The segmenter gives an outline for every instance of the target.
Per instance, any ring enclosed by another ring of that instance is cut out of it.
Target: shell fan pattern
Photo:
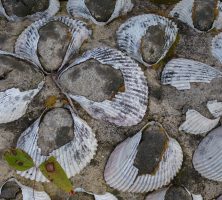
[[[155,40],[159,41],[161,38],[165,38],[161,45],[163,45],[159,49],[161,52],[158,58],[156,58],[154,62],[157,63],[163,59],[174,43],[177,37],[178,29],[174,22],[164,17],[152,14],[148,14],[144,15],[133,17],[128,20],[123,24],[122,24],[117,32],[117,40],[120,50],[124,51],[130,56],[146,66],[150,66],[155,63],[147,63],[151,61],[144,60],[144,56],[141,51],[143,38],[146,34],[150,34],[150,40]],[[161,29],[161,35],[155,36],[156,32],[156,27]],[[149,39],[145,39],[145,43],[146,41]],[[151,37],[157,37],[156,38]]]
[[[131,192],[140,193],[152,191],[170,183],[181,167],[183,159],[183,155],[182,150],[178,142],[174,139],[169,137],[164,130],[161,125],[155,122],[150,122],[140,131],[132,137],[128,138],[116,147],[109,158],[105,168],[104,176],[107,184],[116,189],[120,191],[126,192]],[[159,148],[160,157],[155,155],[150,155],[153,153],[146,154],[149,152],[153,149],[148,150],[144,150],[146,153],[141,155],[141,153],[147,146],[152,146],[153,140],[150,145],[146,143],[150,141],[150,136],[154,135],[161,143],[163,148],[162,150],[160,143],[154,147]],[[146,156],[156,157],[159,163],[153,163],[148,167],[152,166],[149,170],[150,174],[146,174],[148,170],[147,163],[149,160]],[[140,164],[144,161],[143,165]]]

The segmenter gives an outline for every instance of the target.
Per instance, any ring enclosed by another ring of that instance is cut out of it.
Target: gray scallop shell
[[[81,21],[62,16],[58,17],[54,17],[49,19],[42,19],[33,23],[23,31],[17,40],[15,47],[15,53],[24,58],[34,63],[42,70],[44,71],[44,70],[41,64],[37,55],[37,47],[40,36],[39,33],[39,29],[48,23],[51,22],[57,21],[62,23],[68,27],[69,27],[72,38],[67,50],[67,51],[60,69],[67,63],[71,56],[79,51],[79,49],[84,41],[89,38],[90,34],[91,36],[91,31],[87,29],[86,24]]]
[[[207,104],[207,106],[209,110],[214,117],[221,117],[222,115],[222,102],[219,102],[216,100],[212,101],[209,101]]]
[[[50,156],[54,156],[63,168],[69,178],[77,174],[88,164],[95,154],[97,147],[97,141],[94,134],[91,129],[87,124],[87,123],[77,116],[69,106],[68,108],[71,113],[73,119],[74,127],[74,139],[70,142],[59,148],[51,152],[49,156],[45,156],[41,154],[41,150],[37,145],[39,125],[40,123],[41,117],[36,120],[30,127],[23,132],[18,140],[17,144],[17,148],[23,149],[26,152],[32,157],[37,167],[43,162]],[[22,172],[17,171],[17,173],[24,177],[28,179],[35,180],[40,182],[44,182],[48,181],[39,170],[34,167],[26,171]]]
[[[159,168],[155,175],[145,174],[147,175],[138,175],[138,170],[133,164],[136,157],[137,152],[137,148],[141,140],[142,134],[142,130],[132,137],[127,138],[127,139],[117,146],[111,154],[106,165],[104,175],[106,183],[110,186],[120,191],[126,192],[131,192],[140,193],[152,191],[170,183],[180,169],[182,164],[183,159],[183,155],[182,150],[178,142],[174,139],[169,137],[169,142],[168,147],[165,152],[161,161],[160,160]],[[151,122],[147,124],[150,125],[156,124],[162,126],[155,122]]]
[[[220,127],[210,132],[201,142],[195,152],[193,156],[193,164],[195,169],[204,177],[211,180],[218,181],[222,181],[222,128],[220,125]]]
[[[20,91],[20,89],[18,88],[11,88],[6,90],[2,92],[0,92],[0,124],[5,123],[11,122],[16,120],[23,116],[25,114],[29,104],[33,98],[37,95],[42,88],[44,84],[44,80],[40,83],[39,83],[37,88],[25,91]],[[23,59],[22,58],[15,54],[3,51],[0,50],[0,55],[9,55],[16,58],[21,59]]]
[[[117,32],[117,40],[120,50],[124,51],[130,56],[146,66],[151,66],[151,64],[145,62],[142,57],[141,52],[141,47],[140,49],[142,37],[144,36],[151,26],[161,25],[165,25],[166,27],[165,31],[165,35],[167,39],[165,42],[163,53],[162,55],[157,62],[157,63],[164,58],[172,45],[175,41],[177,36],[178,30],[176,24],[172,21],[164,17],[158,15],[152,14],[143,14],[145,15],[141,15],[134,17],[131,18],[121,25]]]
[[[220,118],[214,119],[209,119],[205,117],[195,110],[188,110],[186,114],[186,120],[179,128],[180,131],[184,131],[184,132],[196,135],[201,134],[203,135],[207,133],[217,126],[217,125],[219,122]]]
[[[197,61],[181,58],[177,58],[179,59],[173,59],[169,62],[166,65],[162,73],[161,79],[161,83],[164,85],[171,85],[175,87],[179,90],[183,90],[190,89],[190,83],[194,83],[194,82],[198,83],[202,82],[203,83],[210,83],[212,79],[220,77],[222,77],[222,72],[206,64]]]
[[[217,35],[213,38],[212,42],[211,51],[211,52],[214,57],[220,61],[221,64],[222,62],[222,33],[221,33]]]
[[[16,182],[18,184],[22,191],[23,200],[51,200],[51,199],[47,193],[43,191],[37,191],[32,188],[29,187],[22,184],[17,180],[15,178],[11,178],[7,180],[0,188],[0,195],[1,193],[2,187],[8,182]]]
[[[181,0],[180,2],[176,4],[176,5],[172,10],[170,13],[171,18],[172,17],[175,17],[179,19],[181,21],[185,23],[198,32],[202,32],[194,27],[192,16],[192,11],[194,4],[194,0]],[[213,29],[213,28],[220,29],[222,28],[221,24],[222,20],[222,2],[218,1],[217,7],[218,11],[218,15],[213,24],[210,30],[207,31],[209,31]]]
[[[97,48],[91,51],[87,51],[83,56],[76,60],[67,68],[60,73],[59,78],[66,70],[90,59],[95,59],[101,63],[109,65],[116,69],[120,70],[123,76],[124,80],[125,88],[125,92],[119,92],[112,100],[107,100],[100,102],[95,102],[90,100],[83,96],[79,96],[71,94],[68,95],[80,104],[92,117],[97,119],[107,121],[115,124],[119,126],[131,126],[139,123],[143,118],[145,114],[147,108],[148,98],[148,88],[146,79],[143,73],[139,67],[130,57],[126,56],[118,50],[106,47],[102,48]]]
[[[34,21],[38,20],[42,18],[49,18],[53,16],[58,12],[60,8],[60,4],[59,0],[49,0],[49,6],[45,11],[41,12],[34,13],[33,15],[29,15],[25,17],[19,17],[15,15],[10,16],[8,15],[7,14],[2,4],[1,0],[0,1],[0,15],[1,15],[7,18],[7,20],[12,21],[19,21],[27,18],[33,21]]]
[[[166,193],[169,188],[168,186],[167,188],[163,188],[151,193],[151,194],[148,195],[145,200],[164,200],[165,198]],[[203,197],[200,195],[196,195],[191,193],[185,188],[192,198],[194,200],[203,200]]]
[[[74,192],[75,191],[76,192],[80,192],[89,194],[93,196],[94,196],[95,200],[118,200],[113,194],[109,193],[108,192],[102,195],[100,195],[90,192],[88,192],[82,188],[75,188]]]
[[[85,4],[85,0],[69,0],[67,4],[67,10],[70,15],[74,17],[80,17],[91,20],[94,23],[98,25],[105,25],[112,21],[114,19],[122,15],[125,15],[126,13],[131,11],[133,7],[131,0],[117,0],[116,3],[115,8],[110,18],[105,22],[99,22],[93,17]]]

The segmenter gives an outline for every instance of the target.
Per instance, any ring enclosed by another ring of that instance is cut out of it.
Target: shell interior
[[[222,102],[218,102],[217,100],[212,100],[214,101],[209,101],[207,104],[207,106],[210,112],[215,118],[217,117],[221,117],[222,115]]]

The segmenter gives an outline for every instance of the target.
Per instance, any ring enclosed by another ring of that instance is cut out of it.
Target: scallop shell
[[[86,24],[81,21],[62,16],[60,17],[55,17],[48,19],[42,19],[33,23],[23,31],[17,40],[15,47],[15,53],[24,58],[34,63],[42,70],[44,71],[44,70],[40,63],[39,59],[37,55],[37,47],[40,36],[39,35],[39,29],[48,23],[51,22],[57,21],[62,23],[66,25],[66,26],[70,28],[70,32],[72,35],[72,39],[67,50],[67,51],[60,69],[65,65],[73,54],[77,53],[83,42],[87,39],[88,39],[91,34],[91,31],[87,29]]]
[[[151,64],[145,62],[142,57],[140,48],[141,44],[142,37],[146,34],[150,27],[158,25],[164,25],[168,28],[165,29],[165,35],[167,39],[165,42],[163,53],[162,55],[157,62],[157,63],[164,58],[176,39],[178,31],[178,29],[175,23],[168,19],[164,17],[153,14],[144,14],[146,15],[141,15],[134,17],[133,17],[128,20],[123,24],[122,24],[117,32],[117,40],[120,50],[125,51],[130,56],[140,62],[146,66],[151,66]]]
[[[221,117],[222,115],[222,102],[217,102],[217,100],[213,100],[215,101],[209,101],[207,104],[207,106],[212,115],[216,118],[217,117]]]
[[[148,91],[147,82],[144,74],[136,63],[130,58],[126,56],[119,51],[111,48],[103,47],[105,48],[97,48],[91,51],[87,51],[83,56],[78,59],[62,72],[60,74],[58,80],[66,70],[90,59],[95,59],[103,64],[111,65],[114,69],[119,69],[123,75],[125,86],[125,92],[121,93],[120,91],[112,100],[107,100],[100,102],[95,102],[90,100],[83,96],[79,96],[71,94],[68,95],[80,104],[92,117],[97,119],[107,121],[115,124],[119,126],[129,126],[134,125],[140,122],[143,118],[145,114],[147,108],[148,98]]]
[[[30,90],[24,91],[20,91],[20,89],[18,88],[11,88],[6,90],[2,92],[0,92],[0,124],[5,123],[11,122],[16,120],[23,116],[25,114],[29,104],[33,98],[37,95],[42,88],[44,84],[44,80],[40,83],[39,83],[37,88]],[[22,58],[12,53],[7,52],[3,51],[0,50],[0,55],[2,55],[11,56],[19,59],[23,59]]]
[[[140,193],[152,191],[170,183],[181,167],[183,159],[183,155],[182,150],[178,142],[174,139],[169,137],[169,142],[162,159],[159,164],[159,168],[154,175],[147,174],[143,175],[138,175],[138,170],[133,164],[136,157],[138,147],[141,140],[142,134],[142,130],[132,137],[128,138],[116,147],[112,153],[106,165],[104,175],[106,183],[112,187],[121,191],[128,192],[133,192]],[[154,125],[156,124],[161,127],[161,125],[155,122],[152,122],[147,125]]]
[[[85,191],[83,188],[77,188],[76,187],[75,192],[80,192],[89,194],[94,196],[95,200],[118,200],[115,196],[110,193],[106,193],[102,195],[100,195],[90,192]]]
[[[167,188],[163,188],[151,193],[151,194],[148,195],[145,200],[164,200],[165,198],[166,193],[169,188],[168,186]],[[189,194],[191,195],[193,200],[203,200],[203,197],[200,195],[195,195],[189,192],[185,187],[185,191],[186,189],[188,193]]]
[[[211,49],[212,55],[222,63],[222,33],[221,33],[217,35],[213,38],[212,43]]]
[[[169,84],[175,87],[179,90],[183,90],[190,89],[190,83],[196,82],[197,83],[201,82],[204,83],[210,83],[211,80],[215,78],[222,77],[222,72],[206,64],[197,61],[181,58],[177,58],[179,59],[173,59],[169,62],[166,65],[162,73],[161,82],[164,86]]]
[[[72,141],[57,149],[53,151],[47,156],[43,156],[41,153],[41,149],[37,146],[39,125],[40,125],[41,117],[36,120],[30,127],[23,132],[19,139],[17,143],[17,148],[23,149],[26,152],[32,157],[37,167],[43,162],[50,156],[54,156],[63,168],[69,178],[80,172],[90,161],[93,157],[97,148],[97,141],[95,135],[85,121],[84,121],[77,116],[69,106],[68,108],[71,113],[73,119],[74,127],[74,133],[75,137]],[[48,181],[39,170],[34,167],[24,172],[16,172],[26,178],[33,180],[44,182]]]
[[[23,199],[24,200],[51,200],[51,199],[46,192],[42,191],[37,191],[32,188],[26,186],[22,184],[14,178],[12,178],[8,180],[1,186],[0,191],[0,195],[1,193],[2,187],[8,182],[16,182],[18,184],[22,191]]]
[[[105,22],[99,22],[93,17],[85,4],[85,0],[69,0],[67,4],[67,10],[70,15],[74,17],[80,17],[91,20],[94,23],[98,25],[105,25],[112,21],[114,19],[122,15],[125,15],[126,13],[131,11],[133,7],[133,5],[131,2],[131,0],[117,0],[116,3],[115,8],[110,18]]]
[[[201,134],[205,134],[210,131],[214,128],[216,127],[219,122],[220,118],[219,118],[212,120],[207,118],[203,116],[198,112],[195,110],[188,110],[186,114],[186,120],[179,128],[180,131],[184,131],[187,133],[188,133],[196,135]]]
[[[60,2],[57,0],[49,0],[49,6],[45,11],[41,12],[37,12],[32,15],[29,15],[25,17],[19,17],[15,15],[10,16],[8,15],[7,14],[2,4],[1,0],[0,1],[0,15],[2,15],[8,19],[6,20],[13,21],[19,21],[27,18],[33,21],[34,21],[38,20],[42,18],[49,18],[53,16],[59,11],[60,7]]]
[[[195,152],[193,156],[193,164],[195,169],[204,177],[211,180],[218,181],[222,181],[222,132],[222,128],[220,125],[220,127],[210,132],[201,142]]]

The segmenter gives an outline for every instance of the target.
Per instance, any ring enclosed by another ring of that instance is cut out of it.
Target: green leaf
[[[33,167],[34,167],[34,163],[31,157],[24,151],[20,149],[16,149],[12,148],[7,150],[4,152],[4,160],[6,160],[9,166],[14,169],[20,171],[25,171]]]
[[[39,167],[39,168],[45,177],[53,183],[58,187],[65,191],[66,192],[70,194],[74,194],[72,183],[71,183],[62,167],[61,166],[56,160],[56,158],[52,156],[46,161],[42,163]]]

